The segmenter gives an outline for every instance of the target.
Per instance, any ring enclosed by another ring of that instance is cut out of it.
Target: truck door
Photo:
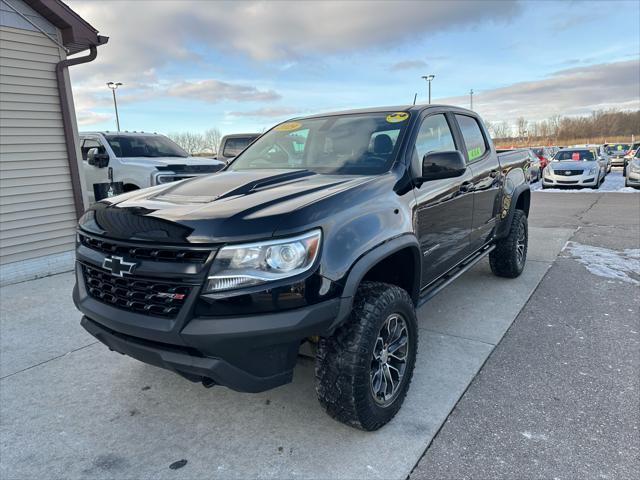
[[[500,178],[500,165],[496,154],[490,147],[486,132],[478,120],[472,116],[457,114],[455,116],[465,146],[464,151],[472,175],[473,207],[473,218],[470,239],[471,250],[478,249],[490,239],[493,234],[500,208],[498,204],[499,200]]]
[[[473,205],[472,193],[468,190],[471,184],[472,174],[468,171],[460,177],[425,182],[415,188],[416,204],[415,216],[416,232],[421,246],[422,260],[422,286],[425,286],[459,262],[469,253],[469,236],[471,229]],[[424,118],[416,135],[412,149],[412,171],[421,172],[422,157],[429,152],[460,150],[459,143],[455,140],[451,126],[452,118],[443,113],[434,113]]]
[[[92,148],[98,148],[101,153],[106,151],[105,147],[98,138],[90,137],[85,137],[81,145],[81,151],[83,162],[84,178],[88,196],[91,203],[95,201],[93,184],[109,182],[108,172],[108,168],[101,168],[91,165],[87,161],[87,153]]]

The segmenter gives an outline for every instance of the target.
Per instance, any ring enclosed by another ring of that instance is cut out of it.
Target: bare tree
[[[190,132],[175,132],[167,134],[167,136],[180,146],[188,153],[192,155],[194,154],[204,152],[206,143],[202,134]]]
[[[210,153],[217,153],[218,148],[222,137],[220,131],[216,128],[210,128],[203,133],[203,139],[204,149]]]
[[[519,117],[517,120],[516,124],[517,130],[517,134],[519,138],[524,138],[527,134],[528,128],[528,124],[529,122],[523,117]]]

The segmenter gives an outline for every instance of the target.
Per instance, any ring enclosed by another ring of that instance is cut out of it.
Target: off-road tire
[[[495,249],[489,254],[490,266],[493,273],[497,276],[509,278],[516,278],[522,273],[526,260],[528,245],[528,228],[527,217],[524,211],[520,210],[515,210],[509,234],[505,237],[497,241]],[[518,253],[518,248],[519,240],[524,234],[524,251],[522,257]]]
[[[315,366],[316,390],[319,401],[329,415],[335,419],[351,426],[368,431],[377,430],[391,420],[401,407],[410,384],[416,357],[418,331],[414,304],[406,291],[398,286],[379,282],[363,282],[357,291],[350,318],[328,338],[321,338],[318,347]],[[402,315],[407,327],[408,349],[404,374],[392,403],[383,407],[376,403],[372,389],[371,373],[373,352],[381,327],[390,315],[396,313]]]

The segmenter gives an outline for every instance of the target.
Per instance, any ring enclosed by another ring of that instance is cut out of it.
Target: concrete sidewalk
[[[212,478],[406,478],[465,390],[529,298],[567,240],[581,221],[566,224],[565,219],[591,211],[603,193],[560,201],[570,212],[553,224],[538,220],[536,200],[532,216],[529,262],[523,275],[514,281],[493,277],[484,261],[419,310],[421,339],[414,379],[402,412],[388,425],[376,433],[361,432],[337,423],[324,414],[314,397],[312,360],[301,358],[292,384],[259,395],[241,394],[221,388],[207,390],[173,374],[113,353],[84,333],[70,298],[72,279],[70,273],[1,289],[0,348],[0,477],[5,478]],[[188,462],[178,470],[169,469],[170,464],[184,459]]]

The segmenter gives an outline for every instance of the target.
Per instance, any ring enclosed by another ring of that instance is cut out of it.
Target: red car
[[[531,149],[536,155],[540,160],[540,166],[541,170],[544,170],[553,157],[553,151],[548,147],[531,147]]]

